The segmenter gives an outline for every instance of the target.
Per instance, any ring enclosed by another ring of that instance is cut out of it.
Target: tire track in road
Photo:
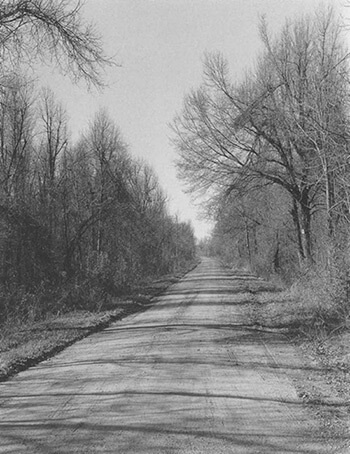
[[[269,284],[250,276],[225,270],[213,260],[208,259],[173,287],[145,312],[131,316],[90,337],[79,342],[50,360],[0,385],[0,454],[76,454],[80,453],[171,454],[275,454],[294,453],[327,454],[331,452],[320,435],[318,423],[312,414],[302,406],[290,379],[290,373],[304,373],[293,347],[279,334],[260,332],[249,325],[249,301],[254,301],[250,290],[256,293],[261,288],[269,288]]]

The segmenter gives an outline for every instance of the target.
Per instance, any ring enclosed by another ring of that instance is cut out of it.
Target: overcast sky
[[[257,27],[259,15],[265,14],[271,29],[277,31],[288,17],[311,11],[320,6],[319,0],[86,0],[82,12],[87,21],[94,21],[98,33],[102,36],[106,53],[114,56],[121,66],[108,69],[105,79],[107,87],[101,94],[95,91],[87,92],[85,85],[74,86],[68,79],[57,75],[57,71],[43,70],[41,83],[51,87],[68,112],[73,139],[85,129],[97,110],[102,107],[106,108],[120,129],[133,154],[145,158],[156,170],[161,184],[170,199],[170,209],[173,214],[178,213],[181,220],[191,220],[197,236],[202,237],[209,233],[210,224],[198,219],[199,208],[191,204],[189,195],[184,194],[182,183],[177,180],[174,162],[176,155],[169,141],[170,131],[168,126],[176,113],[180,111],[185,94],[201,83],[203,55],[207,51],[221,51],[230,62],[232,77],[239,78],[243,71],[252,64],[260,47]],[[345,0],[331,0],[331,4],[340,9]]]

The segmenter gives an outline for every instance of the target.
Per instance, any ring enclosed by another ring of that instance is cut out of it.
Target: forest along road
[[[252,276],[227,271],[212,259],[205,259],[198,267],[187,275],[145,312],[131,316],[101,332],[78,342],[53,358],[20,374],[11,380],[0,384],[0,453],[56,453],[163,453],[233,454],[282,453],[337,453],[342,452],[322,438],[322,430],[314,415],[304,407],[293,385],[291,375],[305,372],[296,352],[281,334],[256,329],[249,325],[249,312],[254,292],[268,290],[269,284]]]

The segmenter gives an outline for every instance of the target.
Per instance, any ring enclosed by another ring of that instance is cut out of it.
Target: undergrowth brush
[[[299,312],[295,315],[300,317],[299,323],[301,329],[305,335],[311,338],[321,338],[329,335],[350,328],[349,320],[348,282],[344,274],[334,269],[330,270],[317,268],[313,268],[306,271],[304,275],[297,280],[291,287],[289,291],[291,298],[297,300],[299,307]]]
[[[193,262],[181,271],[177,270],[173,274],[162,276],[157,279],[141,279],[132,287],[126,288],[117,295],[110,292],[93,282],[68,283],[55,287],[43,285],[39,288],[29,292],[20,287],[11,291],[0,290],[0,382],[15,373],[39,362],[53,355],[67,346],[93,332],[102,329],[112,322],[132,313],[144,310],[152,303],[152,299],[182,277],[184,273],[193,268],[198,262]]]
[[[348,298],[349,291],[347,278],[341,273],[324,269],[310,267],[288,288],[279,293],[264,293],[257,295],[257,304],[253,310],[255,322],[272,327],[285,327],[297,334],[316,342],[322,342],[330,336],[349,329],[350,325],[349,303]],[[281,280],[277,278],[276,283],[280,284]]]

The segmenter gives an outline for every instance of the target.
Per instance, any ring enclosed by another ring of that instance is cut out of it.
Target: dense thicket
[[[343,272],[345,283],[349,267],[347,256],[349,251],[349,77],[348,52],[344,45],[343,29],[332,10],[287,22],[279,34],[271,37],[263,20],[259,29],[264,47],[253,69],[242,80],[234,81],[230,78],[227,61],[219,54],[208,55],[204,67],[204,81],[201,87],[186,97],[183,112],[174,120],[175,144],[179,154],[178,166],[182,177],[194,188],[211,194],[210,209],[217,221],[213,234],[211,248],[231,262],[239,263],[266,272],[279,272],[289,278],[302,269],[318,266]]]
[[[69,141],[67,118],[64,110],[48,90],[43,90],[34,103],[33,88],[24,80],[13,78],[0,93],[0,276],[0,287],[2,294],[2,314],[7,313],[19,303],[25,312],[28,296],[40,293],[60,310],[66,305],[87,307],[101,301],[101,295],[113,295],[144,279],[175,271],[192,261],[195,253],[194,235],[190,225],[178,221],[168,214],[165,197],[151,168],[131,156],[118,128],[104,111],[97,113],[84,135],[74,145]],[[48,298],[48,288],[53,294]]]
[[[66,113],[49,90],[40,90],[20,75],[20,64],[26,68],[36,60],[53,64],[75,80],[83,78],[88,84],[103,85],[99,72],[112,61],[104,55],[100,39],[91,25],[85,23],[81,15],[82,2],[63,0],[5,0],[0,4],[0,323],[13,313],[18,320],[22,317],[37,317],[52,310],[59,311],[76,307],[97,308],[113,295],[143,280],[185,268],[193,259],[195,252],[194,234],[190,225],[179,221],[168,214],[165,197],[151,168],[131,156],[118,128],[104,111],[98,112],[84,135],[74,144],[70,140]]]

